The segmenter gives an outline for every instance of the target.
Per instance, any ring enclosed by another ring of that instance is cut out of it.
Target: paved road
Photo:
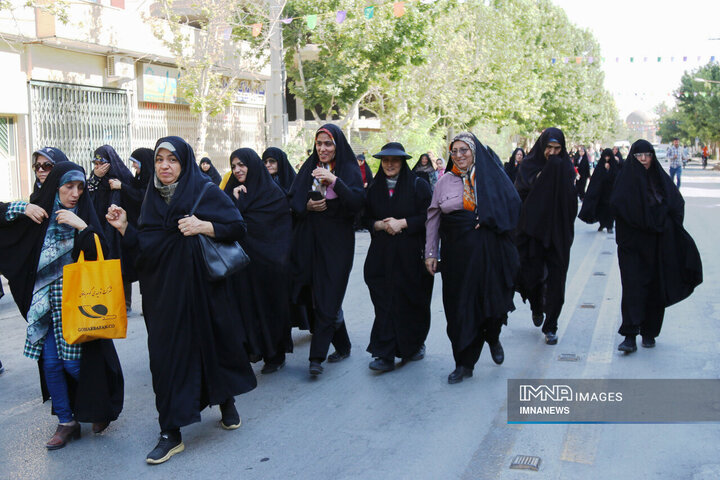
[[[362,266],[369,241],[368,233],[358,234],[354,269],[344,307],[354,350],[349,360],[328,367],[316,381],[307,376],[308,334],[295,331],[296,348],[285,369],[270,376],[258,375],[258,388],[236,401],[244,423],[240,429],[228,432],[218,428],[219,409],[205,410],[202,422],[183,429],[186,451],[160,467],[145,465],[145,455],[155,445],[158,427],[149,371],[143,318],[131,316],[127,339],[115,343],[125,371],[126,391],[124,414],[102,435],[93,436],[85,424],[83,438],[60,451],[47,452],[43,446],[57,425],[48,405],[40,403],[36,363],[21,357],[25,325],[8,295],[0,301],[0,356],[7,371],[0,376],[0,479],[183,478],[304,479],[527,479],[599,479],[616,478],[705,480],[720,478],[720,424],[653,425],[506,425],[506,379],[511,378],[718,378],[720,374],[720,303],[716,288],[720,265],[716,242],[720,235],[720,172],[697,170],[691,166],[683,175],[683,192],[686,197],[686,227],[696,240],[704,261],[705,282],[689,300],[669,309],[657,347],[627,356],[617,353],[619,317],[620,284],[613,236],[577,222],[558,346],[546,346],[539,330],[531,325],[529,307],[516,298],[517,308],[502,336],[507,361],[500,367],[492,363],[487,350],[483,352],[473,378],[454,386],[445,380],[453,365],[440,295],[441,279],[437,277],[432,304],[433,322],[427,345],[427,358],[379,376],[366,368],[370,358],[365,349],[374,315],[362,276]],[[540,472],[509,470],[510,459],[519,454],[541,456]],[[578,353],[579,362],[558,362],[560,353]],[[590,302],[596,308],[580,308]]]

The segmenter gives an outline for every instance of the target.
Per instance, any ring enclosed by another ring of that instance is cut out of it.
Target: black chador
[[[212,163],[212,161],[207,157],[203,157],[200,162],[201,170],[210,180],[214,184],[219,186],[222,180],[222,177]],[[207,171],[202,169],[202,165],[208,165],[209,167]]]
[[[504,168],[505,172],[508,176],[512,183],[514,183],[517,175],[517,171],[522,161],[518,164],[516,156],[519,151],[524,159],[525,153],[522,148],[518,147],[512,153],[508,161],[504,164]]]
[[[590,224],[597,222],[601,223],[598,230],[599,232],[605,227],[610,234],[613,230],[614,220],[610,205],[610,198],[619,167],[611,149],[605,149],[602,154],[597,166],[593,173],[578,216],[584,222]]]
[[[517,288],[525,300],[530,301],[534,325],[541,326],[548,345],[557,343],[557,322],[564,302],[566,278],[569,265],[570,250],[574,237],[574,221],[577,214],[577,193],[574,185],[575,171],[567,151],[563,132],[556,128],[548,128],[541,135],[520,166],[515,184],[523,203],[520,220],[516,234],[516,241],[522,264]],[[548,144],[559,145],[559,149],[554,149]]]
[[[388,144],[374,157],[393,156],[402,157],[400,171],[389,178],[381,167],[368,191],[363,220],[372,237],[364,267],[364,277],[375,309],[375,318],[367,351],[375,357],[385,361],[388,367],[393,366],[395,357],[406,359],[420,359],[423,354],[423,348],[430,326],[430,305],[434,278],[426,271],[422,258],[425,240],[425,222],[432,195],[430,184],[412,172],[406,162],[410,156],[406,155],[400,144]],[[407,221],[407,227],[393,235],[384,230],[375,230],[375,224],[389,218]]]
[[[579,178],[577,178],[576,183],[576,188],[578,197],[582,200],[584,200],[588,180],[590,177],[590,165],[587,153],[586,150],[581,157],[577,160],[577,169]]]
[[[296,173],[289,161],[285,152],[279,148],[275,147],[269,147],[262,153],[262,161],[265,162],[269,159],[274,159],[277,164],[277,172],[271,178],[279,185],[283,192],[287,194],[296,176]]]
[[[148,148],[138,148],[131,153],[131,160],[140,163],[140,170],[135,176],[132,182],[123,184],[120,191],[124,209],[126,210],[128,217],[128,222],[132,225],[136,227],[144,197],[146,193],[148,185],[154,176],[154,153],[152,149]]]
[[[311,328],[313,335],[310,351],[311,369],[320,374],[319,363],[325,360],[331,341],[339,354],[331,359],[348,356],[351,347],[344,321],[342,305],[353,261],[355,240],[353,228],[353,218],[363,205],[364,193],[361,177],[354,154],[341,129],[333,124],[326,124],[316,133],[316,138],[326,132],[335,148],[334,158],[326,164],[321,164],[318,152],[317,141],[312,153],[302,166],[289,192],[290,205],[295,215],[295,223],[291,258],[293,275],[292,301],[310,306],[314,312]],[[328,168],[337,178],[335,185],[326,185],[312,175],[317,168]],[[327,208],[323,211],[307,211],[308,200],[314,198],[325,199]]]
[[[207,406],[234,402],[232,397],[256,388],[256,381],[244,347],[244,334],[236,302],[231,297],[230,281],[226,279],[215,282],[208,281],[198,236],[185,236],[179,231],[178,221],[188,215],[208,180],[196,163],[192,148],[180,137],[166,137],[158,140],[155,151],[163,148],[173,153],[181,165],[181,172],[175,184],[163,186],[155,175],[142,206],[138,231],[129,226],[123,239],[126,246],[138,248],[137,267],[143,295],[143,311],[148,333],[149,357],[160,427],[163,432],[174,431],[185,425],[200,421],[200,412]],[[213,222],[215,238],[220,241],[238,240],[245,234],[245,225],[239,211],[220,189],[211,186],[205,193],[195,213],[200,220]]]
[[[622,324],[618,332],[627,338],[619,347],[620,351],[631,352],[636,350],[635,336],[639,333],[643,338],[643,346],[652,347],[661,330],[665,308],[687,298],[702,281],[702,265],[699,253],[693,240],[683,227],[684,203],[682,196],[658,162],[652,145],[645,140],[638,140],[633,144],[622,169],[618,174],[611,200],[611,204],[616,216],[616,239],[623,292],[621,305],[622,315]],[[635,156],[641,156],[648,168]]]
[[[263,358],[266,363],[262,373],[271,373],[278,370],[285,362],[285,352],[292,352],[292,343],[289,319],[289,279],[288,275],[291,238],[291,215],[286,195],[272,177],[255,151],[246,147],[233,152],[230,157],[231,166],[239,161],[247,167],[247,173],[242,183],[233,175],[224,189],[237,207],[246,223],[247,234],[239,241],[251,260],[250,265],[233,277],[235,297],[238,301],[247,336],[248,350],[252,360]]]
[[[121,366],[112,340],[95,340],[82,344],[80,375],[76,382],[71,375],[66,375],[73,414],[77,421],[102,423],[116,420],[123,408],[124,382]],[[39,225],[24,215],[10,222],[5,221],[8,204],[0,204],[0,210],[0,269],[0,273],[8,279],[12,295],[22,315],[26,319],[32,302],[37,275],[37,269],[50,221],[46,219]],[[87,260],[96,260],[97,254],[93,234],[98,234],[104,244],[102,229],[89,196],[86,192],[79,197],[75,213],[89,225],[81,232],[75,233],[72,260],[76,261],[82,249]],[[69,161],[57,162],[40,189],[32,196],[32,203],[44,209],[49,215],[53,215],[53,209],[61,179],[67,174],[75,171],[84,178],[85,173],[82,167]],[[50,397],[43,373],[41,356],[39,363],[43,401]]]

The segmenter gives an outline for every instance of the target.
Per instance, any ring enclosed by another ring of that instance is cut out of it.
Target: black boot
[[[489,345],[491,356],[494,362],[499,365],[504,362],[504,352],[503,348],[499,340],[494,343],[490,343]]]
[[[636,339],[634,335],[630,336],[625,336],[625,340],[618,346],[618,350],[627,353],[631,353],[637,351]]]

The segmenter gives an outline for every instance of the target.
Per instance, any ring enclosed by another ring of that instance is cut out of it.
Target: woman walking
[[[426,272],[422,260],[425,237],[425,222],[432,195],[429,184],[411,171],[407,164],[407,159],[411,158],[400,143],[392,142],[385,145],[374,157],[381,159],[381,166],[368,192],[363,220],[372,237],[364,267],[364,277],[374,306],[375,314],[368,351],[375,358],[369,365],[370,369],[383,372],[394,370],[396,357],[406,360],[421,360],[425,353],[425,342],[430,326],[430,306],[434,278]]]
[[[289,162],[286,153],[278,147],[269,147],[262,153],[262,161],[270,174],[273,180],[278,184],[285,194],[288,192],[297,174]]]
[[[202,171],[210,180],[210,181],[216,185],[221,185],[222,177],[212,163],[212,161],[207,157],[203,157],[200,161],[199,167]]]
[[[412,170],[417,176],[427,181],[430,185],[433,190],[437,182],[438,176],[435,167],[428,153],[423,153],[419,158]]]
[[[505,171],[512,183],[514,183],[517,175],[517,171],[523,160],[525,156],[525,151],[519,147],[514,150],[509,159],[504,166]]]
[[[637,351],[636,336],[641,334],[643,347],[650,348],[654,347],[662,326],[665,308],[687,298],[702,281],[702,265],[698,250],[691,236],[683,229],[684,199],[658,161],[653,146],[646,140],[638,140],[632,145],[624,166],[618,175],[610,203],[616,213],[618,256],[623,291],[621,304],[622,324],[618,333],[626,338],[617,349],[627,353]]]
[[[577,214],[577,192],[574,185],[575,170],[566,149],[564,133],[556,128],[548,128],[541,135],[520,166],[515,184],[523,204],[516,236],[516,241],[522,264],[518,282],[518,289],[524,300],[530,300],[533,324],[538,327],[542,326],[546,344],[554,346],[557,342],[557,322],[564,303],[565,287],[571,246],[574,238],[574,221]]]
[[[28,323],[24,355],[39,362],[43,400],[51,398],[53,410],[59,422],[55,433],[46,444],[48,451],[63,448],[69,440],[81,438],[81,422],[93,422],[92,432],[100,433],[113,421],[117,419],[123,407],[123,375],[112,340],[99,340],[70,345],[63,339],[62,297],[63,285],[63,266],[75,262],[82,250],[87,260],[97,259],[94,234],[102,235],[100,224],[85,188],[85,173],[82,167],[67,161],[55,164],[32,202],[13,202],[0,206],[0,250],[13,253],[0,255],[0,272],[8,278],[13,297],[21,313]]]
[[[592,175],[578,218],[589,224],[597,222],[601,223],[598,229],[599,233],[605,228],[608,233],[613,233],[614,218],[610,204],[610,199],[613,189],[613,187],[619,168],[616,160],[610,149],[605,149],[602,154],[597,166]]]
[[[433,276],[438,270],[438,260],[442,262],[443,288],[443,303],[447,320],[447,333],[452,345],[456,369],[447,377],[450,384],[462,382],[465,377],[471,377],[484,343],[488,343],[493,361],[498,365],[504,362],[504,353],[499,337],[502,326],[507,320],[507,313],[514,310],[513,300],[515,279],[519,266],[518,254],[510,234],[516,227],[520,211],[520,199],[504,171],[501,163],[472,133],[462,133],[454,138],[450,146],[451,157],[446,175],[442,177],[434,191],[426,222],[427,234],[425,248],[425,261],[428,272]]]
[[[240,243],[252,261],[246,268],[233,276],[235,293],[248,339],[248,349],[252,359],[264,359],[263,374],[274,373],[285,365],[285,354],[293,350],[290,322],[289,280],[288,275],[290,247],[292,229],[290,209],[285,193],[274,180],[256,152],[248,148],[241,148],[231,154],[231,167],[233,175],[224,189],[241,214],[246,224],[247,232]]]
[[[143,203],[138,230],[128,225],[125,212],[117,206],[112,206],[106,218],[122,234],[125,247],[137,250],[137,266],[143,297],[143,309],[148,335],[149,357],[161,433],[158,443],[145,460],[150,464],[163,463],[184,449],[180,428],[201,420],[200,412],[209,405],[220,405],[222,428],[230,430],[240,427],[240,418],[234,404],[234,397],[255,388],[256,381],[244,347],[244,334],[228,279],[209,282],[198,235],[202,234],[224,242],[239,240],[245,233],[245,226],[239,211],[222,191],[212,185],[206,190],[209,181],[197,165],[192,148],[180,137],[166,137],[158,140],[155,149],[155,176]],[[196,203],[195,215],[188,216]]]
[[[327,358],[330,363],[341,361],[350,355],[351,345],[345,325],[342,306],[353,261],[355,238],[353,228],[353,217],[362,207],[364,199],[363,186],[355,155],[340,128],[332,124],[326,124],[316,132],[313,152],[302,166],[289,192],[290,205],[295,215],[292,252],[293,278],[292,298],[294,303],[305,305],[307,309],[313,311],[311,330],[313,334],[310,351],[309,374],[316,375],[323,373],[322,363],[326,358],[330,344],[335,345],[335,351]]]

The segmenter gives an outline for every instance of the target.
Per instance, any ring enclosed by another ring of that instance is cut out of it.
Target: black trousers
[[[475,338],[467,347],[458,352],[453,346],[453,354],[455,361],[457,367],[462,366],[472,370],[477,362],[481,353],[482,349],[484,343],[492,344],[499,341],[499,337],[504,320],[495,320],[488,322],[487,326],[479,330]]]
[[[351,344],[344,320],[344,314],[341,308],[336,319],[322,318],[316,310],[309,359],[313,361],[323,362],[327,356],[330,344],[332,344],[339,353],[345,354],[350,352],[351,348]]]
[[[642,244],[642,248],[618,248],[618,259],[623,290],[621,303],[622,321],[619,334],[625,336],[634,336],[639,334],[645,337],[657,338],[661,329],[665,312],[664,301],[660,294],[659,272],[657,266],[657,240],[651,236],[648,240]]]
[[[541,262],[547,274],[544,280],[536,284],[528,293],[531,309],[534,314],[545,313],[545,319],[542,329],[542,333],[556,333],[558,326],[557,322],[563,306],[565,298],[565,291],[567,272],[568,267],[553,249],[544,249],[541,258],[536,258],[532,261]]]

